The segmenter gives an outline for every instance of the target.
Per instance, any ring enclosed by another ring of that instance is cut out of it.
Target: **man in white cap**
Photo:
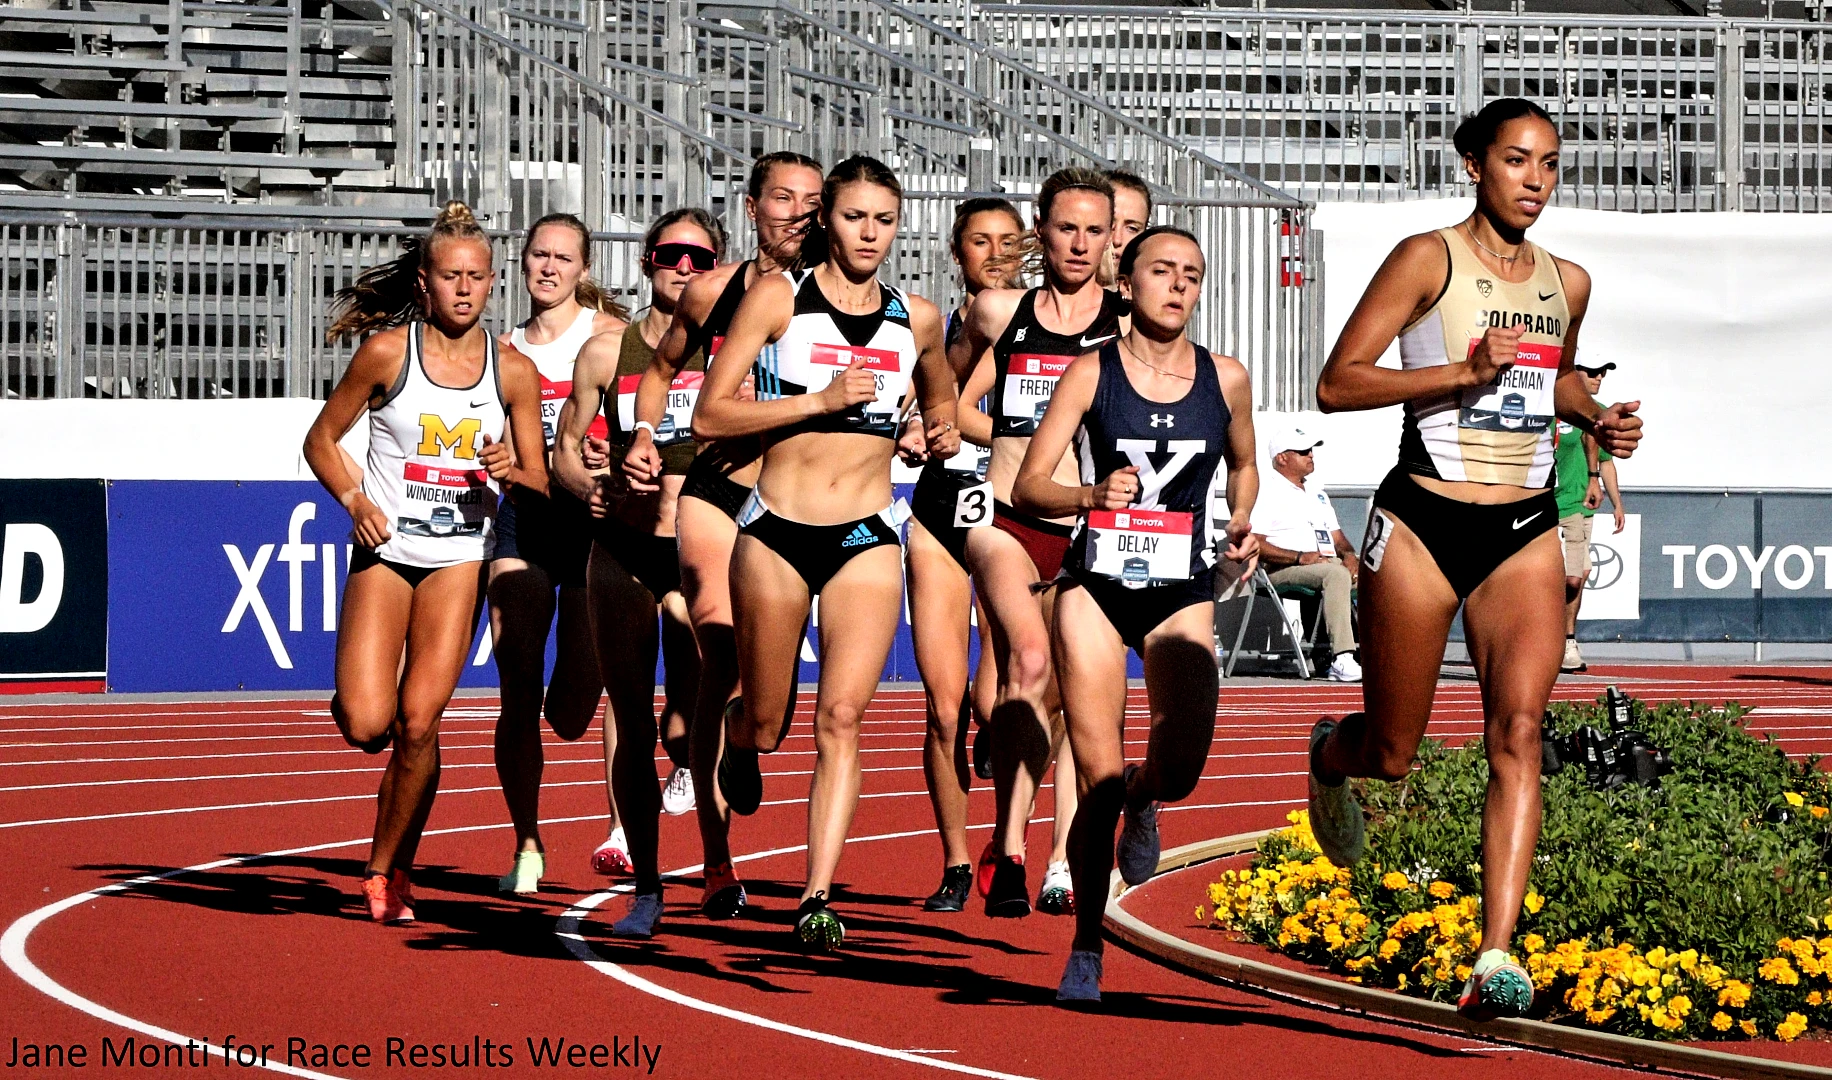
[[[1343,532],[1327,493],[1320,488],[1309,489],[1305,482],[1315,469],[1314,450],[1323,443],[1300,427],[1287,425],[1275,428],[1267,443],[1274,475],[1265,478],[1252,515],[1252,530],[1259,537],[1261,559],[1274,585],[1299,586],[1319,590],[1334,658],[1325,675],[1332,681],[1359,681],[1361,677],[1352,622],[1352,595],[1359,567],[1354,547]]]

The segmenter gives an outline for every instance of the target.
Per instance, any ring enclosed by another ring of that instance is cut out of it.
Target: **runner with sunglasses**
[[[616,729],[613,756],[607,763],[613,795],[628,839],[636,886],[630,911],[612,927],[618,936],[650,937],[664,912],[657,850],[662,801],[653,758],[658,735],[678,771],[687,761],[688,716],[684,707],[695,698],[700,663],[680,591],[680,572],[674,537],[680,476],[694,453],[689,418],[703,373],[689,369],[673,380],[671,409],[658,434],[673,470],[644,494],[632,491],[620,470],[592,473],[581,458],[581,441],[602,410],[615,459],[632,434],[635,390],[672,322],[682,294],[703,265],[709,271],[724,248],[723,228],[705,211],[689,207],[664,214],[648,229],[643,242],[643,270],[651,285],[651,305],[643,318],[621,333],[593,340],[580,355],[571,395],[561,410],[555,472],[561,483],[592,505],[597,517],[588,575],[593,626],[610,705],[608,726]],[[654,705],[654,675],[659,647],[665,667],[664,704],[659,728]]]
[[[677,503],[676,533],[683,595],[701,658],[699,687],[691,718],[690,755],[705,867],[701,912],[713,919],[732,919],[743,911],[748,898],[733,869],[728,844],[729,810],[712,774],[723,742],[723,712],[738,689],[738,667],[733,636],[728,572],[738,529],[734,519],[756,480],[761,449],[755,436],[727,440],[699,441],[699,451],[683,477]],[[683,293],[672,322],[637,390],[631,440],[621,466],[633,493],[656,491],[667,464],[655,436],[667,418],[673,382],[688,366],[709,367],[746,292],[758,281],[779,273],[798,258],[808,221],[819,204],[822,179],[820,164],[800,154],[779,151],[759,158],[750,172],[743,207],[757,230],[758,248],[752,259],[698,274]]]
[[[585,504],[556,483],[546,498],[526,492],[499,505],[487,585],[493,650],[499,677],[502,706],[495,733],[495,765],[517,838],[511,870],[498,881],[499,892],[535,893],[545,870],[544,849],[538,826],[540,788],[544,765],[539,721],[544,713],[553,733],[568,742],[581,738],[595,716],[603,686],[592,642],[586,588],[586,565],[591,543],[591,520]],[[521,263],[533,314],[501,340],[532,360],[540,377],[543,440],[551,453],[559,410],[571,391],[575,358],[589,339],[626,326],[612,302],[590,278],[590,230],[572,214],[552,214],[538,220],[525,235]],[[553,626],[557,648],[554,670],[543,697],[546,642]],[[629,865],[613,803],[611,822],[624,872]],[[605,428],[599,422],[592,433],[602,437]]]
[[[823,187],[818,231],[808,242],[826,255],[817,267],[764,279],[745,296],[724,349],[713,361],[695,419],[696,429],[716,437],[759,436],[765,441],[761,473],[741,513],[731,568],[733,611],[744,694],[727,709],[727,742],[717,771],[720,786],[735,813],[754,813],[762,799],[759,754],[780,746],[795,688],[802,633],[816,596],[845,597],[820,607],[820,674],[813,721],[816,757],[809,791],[807,869],[795,926],[802,944],[819,951],[843,942],[844,926],[828,905],[834,876],[860,793],[860,726],[884,669],[902,608],[901,555],[891,482],[900,406],[912,389],[919,394],[930,452],[943,461],[959,450],[954,420],[955,385],[942,348],[942,319],[933,304],[884,284],[877,278],[901,225],[902,189],[893,172],[873,158],[853,157],[835,167]],[[754,370],[757,400],[738,400],[739,384]]]
[[[1054,757],[1056,761],[1054,843],[1044,878],[1046,892],[1057,883],[1072,890],[1067,855],[1068,832],[1077,799],[1072,753],[1066,745],[1050,651],[1049,626],[1054,607],[1053,583],[1068,551],[1074,516],[1043,520],[1011,506],[1011,486],[1061,373],[1074,358],[1125,331],[1124,300],[1101,287],[1096,276],[1113,229],[1113,188],[1104,173],[1072,167],[1050,175],[1037,193],[1035,231],[1043,257],[1044,285],[1027,291],[1001,290],[982,293],[967,321],[966,347],[975,364],[961,396],[960,419],[967,439],[991,442],[989,477],[995,498],[992,528],[972,530],[965,548],[992,635],[1001,688],[991,727],[997,805],[993,837],[980,861],[978,886],[991,917],[1024,917],[1031,912],[1025,864],[1026,833],[1037,790]],[[1079,474],[1074,454],[1065,451],[1057,465],[1058,482],[1072,486]],[[990,393],[990,414],[977,405]]]
[[[1403,406],[1399,462],[1375,493],[1359,578],[1364,711],[1317,721],[1310,739],[1309,819],[1323,853],[1338,866],[1351,866],[1365,855],[1365,822],[1348,777],[1405,778],[1429,720],[1451,623],[1460,608],[1483,706],[1488,779],[1481,834],[1482,938],[1457,1008],[1474,1019],[1524,1015],[1534,997],[1531,977],[1509,954],[1527,887],[1541,820],[1541,722],[1564,650],[1564,570],[1553,490],[1554,434],[1558,420],[1580,429],[1616,458],[1632,455],[1642,435],[1637,402],[1604,407],[1591,396],[1574,366],[1578,334],[1591,294],[1589,274],[1526,240],[1525,234],[1551,200],[1560,177],[1560,129],[1539,106],[1515,97],[1493,101],[1457,128],[1453,141],[1477,196],[1471,216],[1450,227],[1406,238],[1380,268],[1345,326],[1319,380],[1318,403],[1326,412]],[[1398,338],[1401,369],[1375,363]]]
[[[1031,442],[1012,492],[1017,505],[1043,517],[1080,516],[1059,585],[1052,639],[1065,712],[1084,793],[1074,821],[1070,845],[1076,885],[1086,897],[1105,896],[1114,859],[1114,827],[1125,818],[1117,859],[1123,880],[1135,886],[1149,879],[1158,865],[1157,805],[1189,796],[1200,778],[1215,734],[1218,684],[1213,631],[1218,549],[1232,582],[1250,574],[1257,545],[1249,521],[1258,490],[1251,389],[1244,365],[1190,342],[1185,331],[1201,293],[1207,263],[1193,234],[1162,225],[1145,230],[1126,248],[1115,269],[1132,311],[1129,332],[1070,363]],[[1099,1001],[1103,943],[1103,905],[1089,902],[1079,910],[1072,949],[1058,992],[1058,1001]],[[1127,650],[1142,660],[1150,713],[1147,750],[1142,763],[1126,764]],[[1230,516],[1222,536],[1209,535],[1209,497],[1217,470],[1225,467]],[[1063,453],[1080,442],[1080,484],[1064,485],[1052,475]]]
[[[926,911],[962,911],[972,890],[973,871],[966,833],[968,794],[974,772],[968,761],[967,720],[977,711],[983,721],[996,697],[997,675],[982,613],[980,662],[970,687],[970,618],[976,608],[964,550],[968,531],[992,524],[992,491],[985,479],[988,448],[963,441],[960,452],[947,460],[927,459],[921,413],[910,413],[899,445],[908,460],[926,461],[912,496],[906,551],[906,568],[913,647],[925,692],[926,719],[924,773],[944,854],[941,886],[923,902]],[[1016,276],[1015,250],[1025,229],[1016,208],[1002,197],[963,200],[955,214],[950,245],[967,294],[947,320],[945,346],[966,359],[960,344],[975,298]],[[1067,899],[1045,891],[1048,904]],[[974,749],[991,746],[983,735]]]

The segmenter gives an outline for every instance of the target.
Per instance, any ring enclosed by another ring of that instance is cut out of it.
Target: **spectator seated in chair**
[[[1319,594],[1333,657],[1326,674],[1331,681],[1360,681],[1352,618],[1353,596],[1359,566],[1354,547],[1343,533],[1328,495],[1320,488],[1307,488],[1306,481],[1315,468],[1314,450],[1323,443],[1296,426],[1275,431],[1268,443],[1273,475],[1265,476],[1252,516],[1252,530],[1259,538],[1262,563],[1280,594]]]

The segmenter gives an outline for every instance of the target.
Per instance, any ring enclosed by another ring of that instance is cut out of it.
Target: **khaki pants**
[[[1330,637],[1333,654],[1351,651],[1356,648],[1352,622],[1351,596],[1354,586],[1353,579],[1345,566],[1337,561],[1322,561],[1309,565],[1288,567],[1270,572],[1269,577],[1274,585],[1294,585],[1320,590],[1325,622]]]

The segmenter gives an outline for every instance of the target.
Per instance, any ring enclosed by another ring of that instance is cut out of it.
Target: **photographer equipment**
[[[1658,786],[1659,777],[1673,769],[1667,750],[1654,745],[1644,733],[1632,729],[1632,699],[1612,685],[1605,692],[1605,712],[1611,726],[1607,732],[1588,725],[1562,736],[1553,733],[1553,715],[1548,710],[1542,722],[1542,775],[1555,775],[1568,766],[1584,768],[1588,785],[1596,790],[1608,790],[1629,783]]]

